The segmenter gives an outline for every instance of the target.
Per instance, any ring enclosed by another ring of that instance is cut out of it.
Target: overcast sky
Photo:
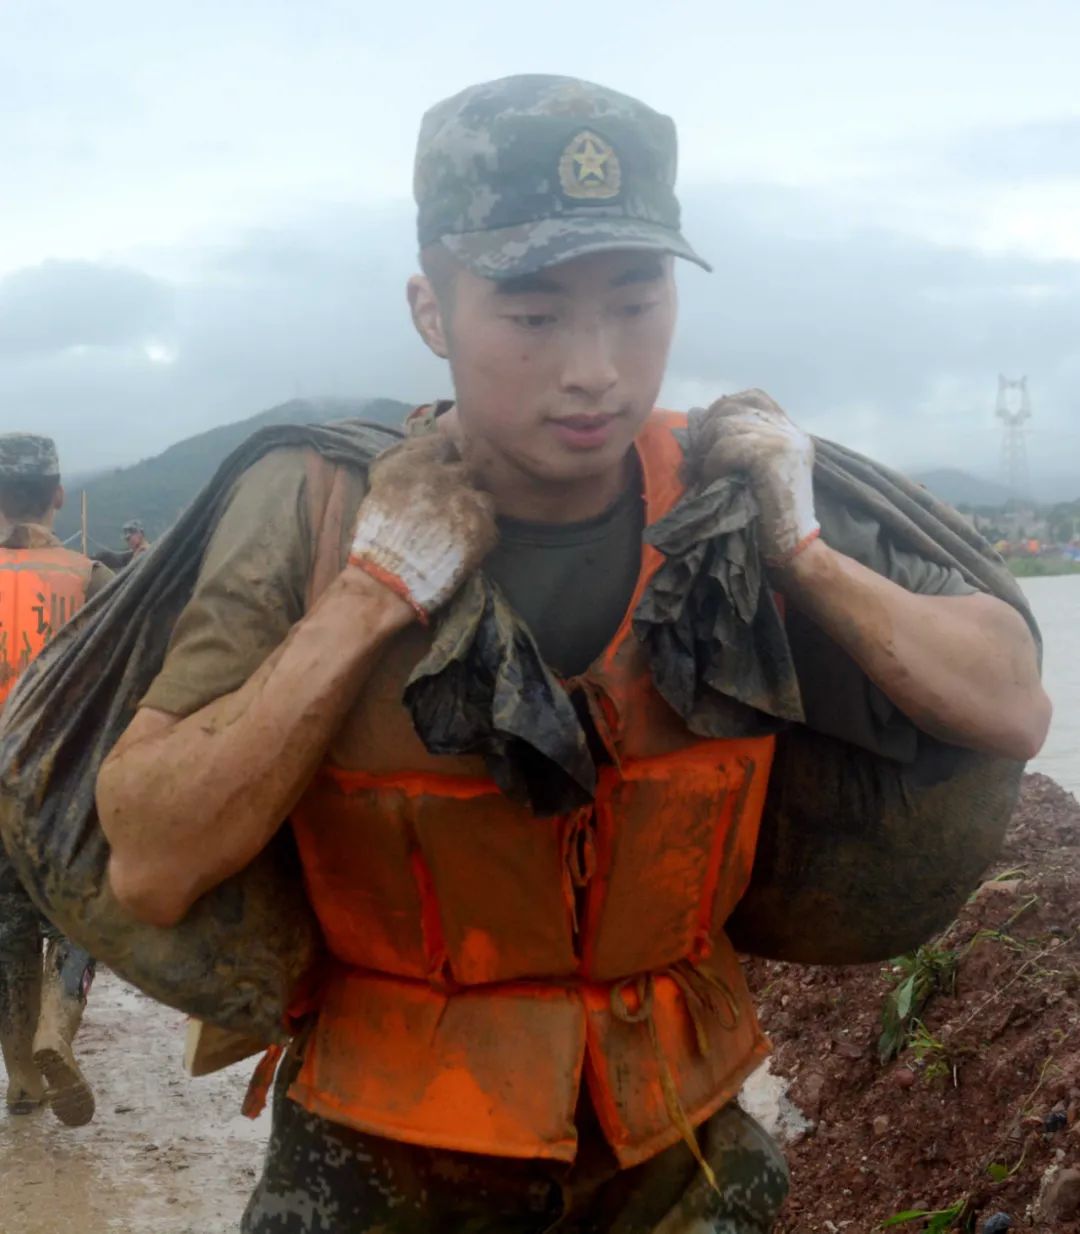
[[[446,392],[446,376],[413,338],[401,287],[414,265],[411,160],[420,115],[429,104],[473,82],[522,71],[578,74],[637,95],[677,119],[686,232],[717,271],[680,270],[683,314],[665,398],[682,407],[749,384],[767,387],[804,426],[902,466],[957,465],[994,476],[1000,445],[992,410],[998,372],[1029,375],[1035,410],[1029,449],[1037,477],[1072,471],[1080,450],[1080,6],[1073,0],[862,1],[542,0],[530,17],[527,5],[341,0],[0,0],[0,426],[53,432],[69,472],[138,459],[190,434],[300,394],[386,395],[421,401]]]

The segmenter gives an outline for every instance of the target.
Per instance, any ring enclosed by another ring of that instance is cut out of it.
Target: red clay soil
[[[942,1210],[962,1204],[959,1217],[930,1227],[926,1218],[896,1227],[902,1232],[929,1228],[968,1231],[1032,1230],[1045,1234],[1080,1234],[1080,1195],[1072,1210],[1073,1171],[1080,1171],[1080,804],[1044,775],[1030,775],[1025,783],[1000,862],[936,946],[957,953],[955,989],[932,996],[919,1017],[925,1028],[922,1051],[908,1046],[896,1060],[881,1065],[877,1050],[883,1001],[899,979],[889,965],[815,969],[754,960],[747,965],[764,1024],[775,1044],[774,1072],[791,1079],[790,1096],[812,1122],[811,1130],[788,1148],[793,1190],[778,1229],[783,1234],[871,1232],[905,1209]]]

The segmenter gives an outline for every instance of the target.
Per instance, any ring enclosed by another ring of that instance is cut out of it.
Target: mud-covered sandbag
[[[268,1041],[282,1039],[284,1014],[292,994],[318,954],[319,931],[303,890],[291,834],[285,827],[251,866],[200,898],[180,924],[165,930],[137,922],[115,902],[106,877],[108,846],[97,819],[94,796],[98,768],[121,735],[162,664],[174,624],[191,595],[207,545],[237,478],[268,451],[281,447],[310,447],[335,464],[361,469],[401,436],[377,426],[352,421],[322,426],[282,426],[259,431],[227,459],[209,484],[145,559],[119,577],[74,617],[23,675],[0,720],[0,832],[18,876],[38,907],[70,938],[152,997],[197,1017]]]
[[[780,734],[749,888],[726,926],[730,937],[738,949],[773,959],[812,964],[849,964],[886,960],[919,946],[950,924],[997,856],[1019,792],[1023,764],[966,751],[950,751],[945,769],[934,769],[941,755],[931,747],[912,764],[899,763],[798,725]]]

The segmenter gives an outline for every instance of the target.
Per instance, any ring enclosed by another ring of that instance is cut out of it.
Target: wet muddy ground
[[[88,1127],[68,1130],[46,1111],[24,1117],[10,1117],[0,1105],[0,1234],[234,1234],[255,1179],[269,1127],[268,1115],[253,1123],[239,1114],[252,1062],[194,1081],[182,1071],[185,1017],[155,1003],[104,971],[95,982],[77,1051],[97,1096],[97,1115]]]

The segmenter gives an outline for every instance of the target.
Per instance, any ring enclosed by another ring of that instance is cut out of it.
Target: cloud
[[[171,329],[172,320],[172,293],[167,286],[139,270],[80,261],[47,261],[40,265],[17,270],[0,279],[0,356],[21,357],[60,352],[68,349],[143,345]]]
[[[736,198],[714,192],[692,197],[686,226],[695,243],[717,262],[712,280],[688,276],[683,299],[683,323],[672,365],[676,378],[706,386],[715,373],[735,385],[761,384],[814,429],[903,465],[941,462],[993,470],[999,450],[992,412],[997,372],[1028,372],[1037,404],[1033,457],[1054,458],[1063,435],[1075,434],[1076,372],[1080,362],[1080,264],[943,246],[888,231],[820,224],[812,197],[791,194],[779,222],[771,192],[746,189]]]
[[[680,270],[682,317],[665,396],[672,405],[685,406],[743,386],[763,385],[808,427],[901,466],[938,463],[994,473],[999,445],[993,407],[998,371],[1029,374],[1035,405],[1031,451],[1034,471],[1080,452],[1074,424],[1080,376],[1080,265],[938,245],[886,230],[854,227],[808,192],[730,185],[686,193],[686,233],[717,268],[711,277],[688,267]],[[177,439],[299,395],[383,395],[421,401],[448,393],[448,375],[415,339],[404,302],[404,281],[416,264],[410,209],[403,203],[376,209],[328,208],[284,226],[234,233],[202,248],[166,254],[172,282],[136,270],[57,263],[18,273],[0,284],[0,405],[6,425],[12,409],[58,437],[70,471],[126,461],[158,451]],[[17,302],[30,309],[21,325],[11,314]],[[13,322],[22,328],[18,349],[11,348]]]
[[[947,144],[945,161],[953,171],[979,179],[1031,183],[1043,180],[1080,177],[1080,116],[1064,117],[1003,127],[984,128]]]

